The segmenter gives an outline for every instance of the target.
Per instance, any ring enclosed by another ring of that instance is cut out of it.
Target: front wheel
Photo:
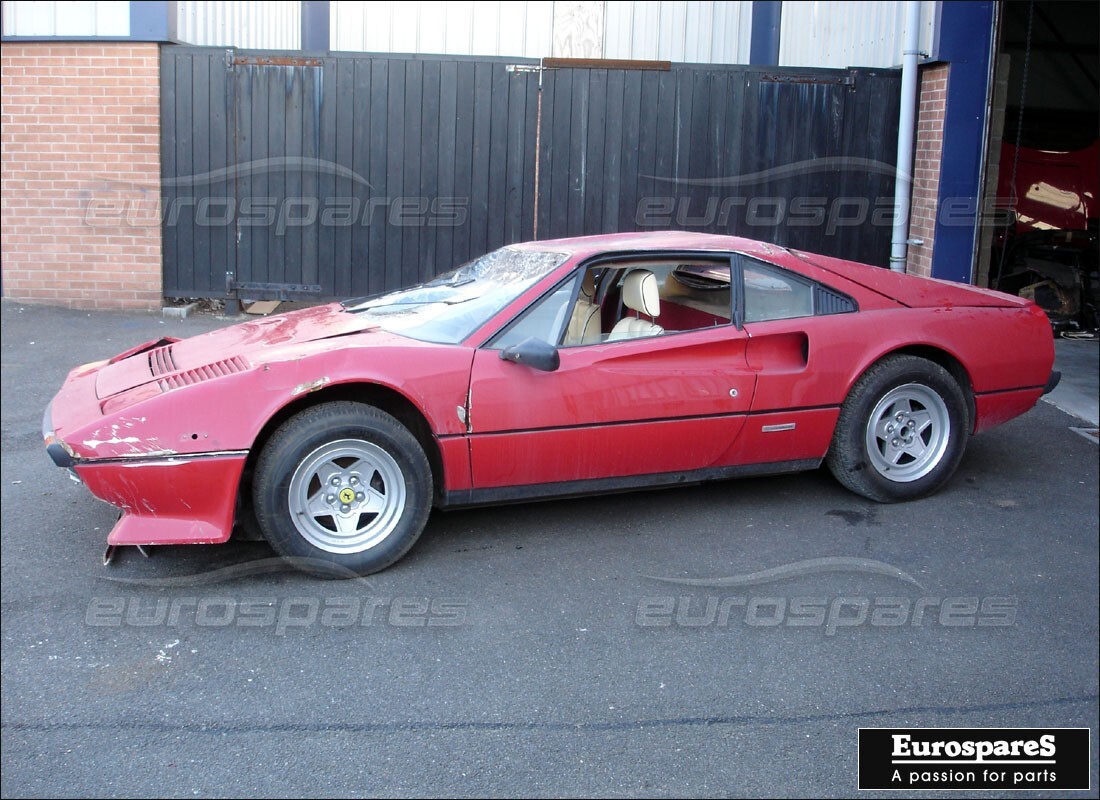
[[[328,577],[346,577],[374,573],[394,563],[412,547],[426,524],[433,490],[430,466],[417,439],[393,417],[373,407],[351,402],[333,402],[309,408],[284,423],[266,444],[257,463],[253,483],[253,501],[259,527],[273,548],[300,569]]]
[[[830,470],[843,485],[856,493],[880,502],[893,502],[913,499],[933,493],[943,486],[955,471],[962,458],[968,435],[969,422],[965,395],[954,377],[942,367],[923,358],[902,355],[887,358],[871,367],[856,383],[842,407],[827,459]]]

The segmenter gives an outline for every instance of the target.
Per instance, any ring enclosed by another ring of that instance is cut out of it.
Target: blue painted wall
[[[994,2],[941,2],[935,59],[950,64],[948,82],[937,218],[932,267],[933,277],[968,283],[972,281],[977,246],[985,133],[995,13]]]

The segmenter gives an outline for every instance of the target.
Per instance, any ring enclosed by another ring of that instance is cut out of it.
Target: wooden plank
[[[340,163],[349,166],[360,180],[349,178],[341,179],[341,185],[346,187],[354,217],[348,243],[337,248],[339,253],[347,252],[346,295],[351,296],[362,296],[370,293],[370,274],[374,269],[374,254],[370,249],[372,230],[369,204],[371,195],[371,138],[374,126],[371,118],[372,86],[372,60],[364,58],[346,62],[352,67],[350,75],[341,68],[338,92],[340,125],[343,135],[341,139],[341,154],[350,152],[350,160],[345,162],[342,154]]]
[[[329,171],[322,173],[312,164],[301,170],[301,191],[304,202],[310,205],[307,211],[303,211],[307,221],[301,228],[301,284],[320,285],[321,254],[320,249],[321,218],[325,200],[330,194],[321,195],[320,186],[321,174],[325,175],[327,184]],[[321,132],[324,92],[322,83],[324,76],[323,66],[296,69],[301,77],[302,93],[302,158],[317,160],[321,158],[322,137]],[[322,284],[325,297],[332,294],[332,283],[331,276]],[[326,271],[331,271],[331,257],[326,258]]]
[[[701,193],[683,179],[692,177],[691,164],[692,159],[691,144],[694,94],[693,85],[696,69],[681,68],[672,73],[675,77],[675,104],[673,114],[673,140],[672,147],[673,159],[670,175],[676,182],[667,183],[673,194],[680,198],[680,206],[677,210],[680,220],[675,227],[694,228],[686,220],[702,212],[690,201]]]
[[[185,293],[197,292],[198,286],[195,277],[195,189],[189,181],[195,174],[193,146],[195,135],[195,118],[193,114],[193,82],[196,60],[204,57],[187,55],[180,57],[177,63],[177,75],[175,101],[175,119],[186,121],[178,126],[179,134],[176,141],[176,163],[177,177],[188,181],[179,186],[177,206],[169,216],[169,222],[177,227],[177,274],[178,288]]]
[[[194,58],[191,105],[192,125],[194,129],[191,175],[197,180],[191,186],[196,203],[194,211],[195,217],[193,248],[192,283],[198,293],[210,292],[210,273],[216,268],[211,245],[211,227],[209,223],[209,205],[217,190],[205,176],[211,172],[211,152],[210,55]]]
[[[427,202],[427,212],[419,230],[419,245],[417,253],[418,271],[418,281],[428,280],[443,271],[437,261],[437,244],[436,229],[442,218],[440,211],[439,171],[440,105],[441,64],[437,61],[423,62],[423,81],[420,114],[421,136],[420,156],[421,160],[421,193]]]
[[[341,139],[347,139],[337,131],[337,93],[339,89],[338,63],[332,58],[325,58],[319,74],[320,84],[317,88],[318,118],[318,127],[316,135],[318,156],[323,163],[328,165],[317,177],[317,191],[319,204],[315,258],[317,262],[316,271],[317,281],[324,296],[347,297],[343,287],[337,287],[338,266],[335,257],[335,242],[339,223],[334,213],[338,201],[337,192],[337,178],[332,170],[341,163],[337,149]],[[341,239],[350,239],[350,231],[341,229]]]
[[[439,173],[439,197],[464,218],[469,209],[459,204],[456,183],[457,65],[455,61],[444,61],[440,66],[438,165]],[[460,218],[452,218],[450,224],[437,226],[434,230],[435,248],[435,260],[434,269],[437,275],[447,271],[458,263],[454,253],[454,241]]]
[[[175,180],[178,176],[176,147],[177,141],[177,129],[184,123],[176,116],[176,66],[180,55],[171,48],[162,47],[160,62],[160,147],[161,153],[162,203],[166,212],[161,220],[162,234],[162,278],[163,290],[167,296],[174,296],[179,289],[177,242],[179,227],[176,223],[169,221],[169,214],[177,202],[179,190]]]
[[[285,192],[280,216],[284,222],[285,264],[283,275],[279,282],[303,284],[303,223],[308,213],[308,198],[303,196],[303,169],[301,159],[309,156],[304,147],[304,88],[306,68],[289,66],[267,68],[280,71],[286,90],[284,94],[285,106],[284,126],[285,134]]]
[[[365,286],[355,289],[353,293],[374,294],[386,290],[387,239],[386,234],[387,208],[384,201],[389,195],[387,163],[387,149],[389,142],[389,128],[388,123],[389,59],[376,58],[370,61],[370,96],[368,165],[369,181],[371,189],[364,213],[369,230],[368,239],[368,265]],[[380,208],[374,203],[379,199],[383,202]]]
[[[488,184],[486,239],[486,250],[496,249],[505,243],[505,224],[508,211],[508,164],[507,155],[509,100],[509,74],[503,65],[490,65],[490,84]]]
[[[270,197],[272,175],[269,170],[254,169],[254,163],[271,157],[269,88],[260,67],[237,68],[244,73],[242,81],[247,83],[253,104],[251,131],[253,161],[249,162],[249,169],[243,173],[237,185],[242,196],[255,204],[248,215],[242,217],[242,225],[251,235],[251,250],[239,252],[237,280],[244,282],[271,282],[270,257],[275,230],[275,215],[278,209],[271,207],[269,211],[265,199]],[[264,220],[269,213],[270,219]]]
[[[207,212],[209,227],[211,260],[206,275],[206,289],[210,296],[225,296],[228,275],[235,276],[235,218],[236,204],[233,178],[223,177],[209,184],[210,196]],[[234,119],[231,80],[224,58],[211,58],[209,82],[209,169],[226,176],[226,168],[231,161],[236,131],[229,129]]]
[[[399,228],[402,258],[398,266],[402,287],[420,282],[419,239],[428,215],[428,200],[422,186],[422,120],[423,62],[411,60],[405,63],[402,141],[404,150],[401,192],[393,201],[390,225]]]
[[[470,241],[471,194],[472,190],[474,133],[475,62],[457,62],[454,115],[455,121],[454,154],[454,195],[456,200],[466,203],[467,213],[462,224],[454,226],[452,237],[452,262],[456,266],[469,260],[472,256]]]
[[[625,74],[624,88],[622,134],[622,154],[619,185],[620,203],[616,229],[622,231],[638,230],[637,217],[640,197],[638,176],[647,138],[651,140],[653,133],[652,127],[653,121],[652,106],[647,106],[647,124],[643,130],[641,119],[643,96],[643,83],[652,84],[654,91],[656,87],[656,76],[636,72]],[[648,146],[647,165],[651,172],[653,146],[651,142]]]
[[[473,122],[473,134],[471,160],[469,239],[469,257],[473,258],[482,255],[489,249],[487,240],[488,202],[490,174],[490,149],[492,86],[491,64],[479,63],[474,67]]]
[[[570,116],[570,128],[562,134],[561,142],[568,145],[564,149],[568,154],[568,171],[569,183],[565,211],[566,219],[563,235],[574,236],[583,234],[584,228],[584,202],[587,178],[585,159],[585,150],[589,132],[589,108],[591,71],[575,69],[572,73],[572,90]]]
[[[623,130],[624,101],[626,77],[622,71],[608,72],[605,106],[605,117],[604,154],[602,168],[603,190],[599,199],[602,205],[599,211],[600,231],[609,232],[620,230],[619,220],[620,214],[619,208],[622,182]]]
[[[273,168],[266,171],[267,193],[261,196],[275,199],[275,221],[268,238],[269,247],[266,261],[257,261],[254,266],[254,273],[261,273],[266,269],[266,282],[257,274],[257,282],[282,283],[293,282],[287,272],[288,247],[285,232],[279,222],[286,214],[287,177],[285,168]],[[284,158],[287,153],[287,118],[286,79],[283,72],[287,67],[256,67],[248,67],[254,69],[257,80],[262,81],[267,97],[267,124],[268,158]]]
[[[522,241],[524,230],[523,222],[526,203],[524,195],[524,161],[528,143],[528,134],[532,132],[527,127],[527,85],[531,76],[527,73],[515,72],[510,74],[506,73],[507,101],[506,157],[504,195],[503,242],[508,243]]]
[[[589,100],[587,114],[587,132],[583,170],[585,184],[581,212],[581,230],[586,234],[605,232],[602,216],[606,164],[605,153],[605,139],[607,112],[607,93],[608,71],[597,69],[589,72]]]
[[[247,264],[251,256],[254,228],[243,224],[248,211],[250,214],[251,202],[250,187],[250,180],[242,173],[253,160],[252,145],[252,130],[254,107],[251,83],[247,69],[235,68],[227,72],[226,81],[231,87],[229,100],[232,105],[229,160],[233,168],[232,193],[236,203],[236,215],[233,227],[230,231],[228,246],[233,250],[232,272],[234,280],[241,281],[242,264]],[[244,204],[247,196],[248,204]]]
[[[522,212],[519,240],[526,241],[535,239],[536,192],[535,175],[538,168],[538,142],[540,122],[539,111],[541,100],[538,76],[530,73],[520,73],[526,76],[525,85],[523,165]]]
[[[554,96],[550,106],[551,127],[549,134],[549,144],[546,148],[548,168],[543,177],[550,187],[550,197],[546,207],[548,223],[544,229],[540,224],[540,237],[545,238],[555,238],[568,235],[569,227],[568,216],[572,175],[571,170],[570,146],[575,134],[572,117],[573,104],[572,99],[576,91],[577,72],[569,70],[555,74]]]
[[[558,112],[556,108],[557,87],[561,73],[555,72],[543,72],[540,93],[541,106],[538,118],[536,163],[534,181],[534,192],[535,196],[534,211],[536,217],[535,232],[538,239],[551,238],[551,211],[554,200],[553,171],[554,145],[554,117]]]

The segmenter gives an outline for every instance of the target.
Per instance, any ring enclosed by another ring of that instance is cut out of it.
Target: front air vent
[[[161,379],[157,382],[163,392],[238,373],[249,369],[249,363],[238,355],[230,358],[219,361],[200,367],[175,373]]]
[[[159,377],[176,371],[177,370],[172,353],[172,345],[152,349],[149,354],[149,364],[151,372],[154,377]]]

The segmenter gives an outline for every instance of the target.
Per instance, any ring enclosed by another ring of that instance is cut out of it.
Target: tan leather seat
[[[660,303],[658,283],[655,274],[648,270],[636,269],[628,274],[623,283],[622,298],[624,307],[653,318],[660,315]],[[632,316],[628,316],[621,319],[611,331],[607,341],[613,341],[659,335],[665,332],[663,328],[651,321]]]
[[[568,325],[563,345],[568,346],[598,343],[601,339],[601,323],[600,306],[592,302],[595,290],[594,274],[590,270],[585,273],[582,283],[581,289]]]

